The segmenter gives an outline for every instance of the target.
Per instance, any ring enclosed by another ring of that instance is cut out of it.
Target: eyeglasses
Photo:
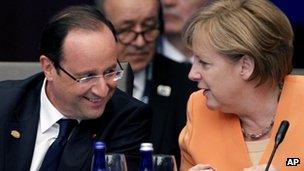
[[[102,77],[104,78],[106,82],[115,82],[121,79],[123,76],[124,71],[119,61],[117,59],[117,61],[119,68],[117,69],[112,69],[100,75],[87,76],[79,78],[74,77],[74,76],[60,66],[60,65],[58,66],[60,70],[61,70],[71,78],[78,83],[84,84],[89,83],[94,83],[99,80],[98,79]]]
[[[158,27],[155,27],[139,32],[132,30],[124,30],[118,31],[117,35],[120,42],[125,45],[129,45],[132,41],[136,40],[139,35],[143,36],[145,42],[149,43],[155,41],[157,37],[159,34],[159,29]]]

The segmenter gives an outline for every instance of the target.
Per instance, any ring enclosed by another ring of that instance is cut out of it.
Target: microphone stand
[[[274,149],[273,149],[270,157],[267,163],[267,165],[265,169],[265,171],[268,171],[271,163],[273,159],[275,153],[278,147],[277,143],[276,145],[275,143]]]
[[[278,147],[281,143],[285,137],[285,135],[289,127],[289,122],[287,120],[283,120],[281,123],[275,138],[275,144],[270,157],[267,163],[267,165],[265,169],[265,171],[268,171],[271,163],[273,159],[275,153]]]

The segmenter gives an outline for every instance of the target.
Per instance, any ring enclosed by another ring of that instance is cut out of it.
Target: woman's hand
[[[264,164],[265,165],[261,165],[253,166],[249,168],[246,168],[242,171],[265,171],[266,165]],[[280,171],[276,169],[275,169],[271,164],[268,171]]]
[[[197,164],[197,165],[189,169],[188,171],[216,171],[211,165],[207,164]]]

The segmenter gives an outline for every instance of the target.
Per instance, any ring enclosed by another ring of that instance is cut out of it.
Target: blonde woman
[[[286,166],[287,157],[296,157],[304,160],[304,76],[289,76],[292,69],[291,61],[293,50],[293,34],[291,26],[286,16],[270,2],[265,0],[219,0],[196,12],[189,20],[184,31],[184,40],[194,55],[194,62],[188,78],[196,82],[201,90],[192,94],[188,103],[188,119],[187,124],[180,134],[179,140],[182,158],[181,171],[189,170],[204,170],[237,171],[245,169],[250,170],[264,170],[274,145],[275,135],[282,120],[288,120],[290,125],[287,135],[274,156],[271,169],[288,170],[304,170],[303,164],[294,167]]]

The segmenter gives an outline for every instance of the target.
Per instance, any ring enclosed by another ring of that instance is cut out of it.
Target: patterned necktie
[[[61,159],[61,155],[65,145],[68,139],[69,135],[73,128],[74,127],[76,126],[77,122],[76,120],[68,119],[60,119],[57,123],[60,125],[58,137],[56,139],[49,148],[45,155],[44,159],[40,168],[40,171],[56,171],[60,160]]]

